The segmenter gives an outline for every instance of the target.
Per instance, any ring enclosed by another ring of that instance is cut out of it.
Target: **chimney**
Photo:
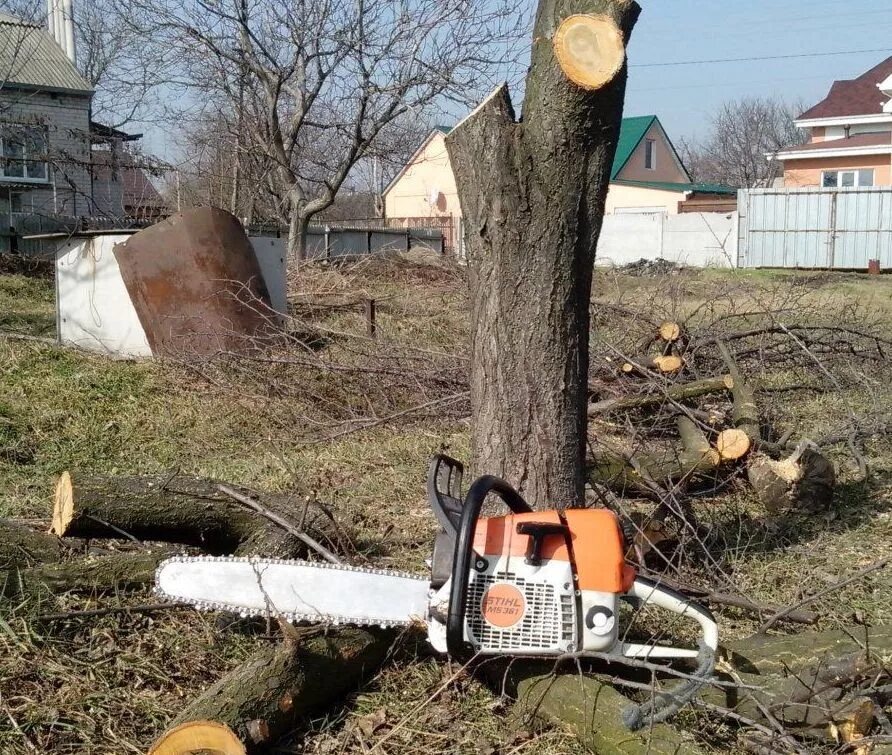
[[[74,31],[73,10],[73,0],[47,0],[48,18],[48,31],[75,66],[77,64]]]

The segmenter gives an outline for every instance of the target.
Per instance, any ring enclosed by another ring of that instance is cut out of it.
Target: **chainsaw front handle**
[[[655,605],[697,621],[701,628],[701,646],[709,651],[714,655],[718,646],[718,626],[711,612],[704,607],[692,601],[683,594],[646,578],[638,576],[627,594],[641,600],[646,604]],[[622,656],[632,658],[700,658],[701,649],[685,649],[668,646],[632,643],[622,643],[619,649]]]

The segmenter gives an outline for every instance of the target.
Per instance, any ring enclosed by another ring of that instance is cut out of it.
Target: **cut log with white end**
[[[652,361],[653,366],[660,372],[664,374],[670,374],[680,371],[684,365],[684,361],[681,357],[674,355],[668,355],[664,356],[657,356]]]
[[[750,438],[747,433],[739,429],[733,428],[722,431],[718,436],[716,442],[716,449],[722,461],[733,461],[742,458],[750,450],[752,443]]]
[[[681,335],[681,328],[679,324],[671,321],[668,321],[661,324],[659,328],[659,335],[661,339],[668,343],[673,343],[679,339]]]
[[[306,547],[300,540],[219,490],[217,481],[178,475],[100,477],[85,476],[64,472],[56,484],[50,532],[60,537],[111,538],[167,542],[195,546],[216,554],[261,555],[284,558],[300,557],[306,554]],[[262,502],[285,519],[300,523],[304,532],[325,543],[331,543],[339,537],[332,520],[319,507],[285,494],[266,494],[260,496]]]
[[[578,14],[567,17],[562,21],[553,38],[553,48],[561,69],[570,81],[587,90],[597,90],[614,80],[625,62],[625,45],[622,32],[614,20],[606,15]]]
[[[162,736],[149,751],[148,755],[191,755],[195,753],[211,752],[215,755],[246,755],[246,749],[229,727],[214,721],[190,721],[172,729]]]
[[[245,662],[228,673],[182,709],[172,728],[158,741],[157,747],[178,730],[199,729],[205,722],[212,721],[232,732],[243,747],[242,753],[266,752],[308,712],[330,704],[356,689],[357,684],[376,670],[386,657],[395,637],[394,632],[375,629],[347,628],[325,632],[316,627],[292,629],[293,635],[281,643],[266,646]],[[152,755],[182,752],[177,750],[155,750]]]

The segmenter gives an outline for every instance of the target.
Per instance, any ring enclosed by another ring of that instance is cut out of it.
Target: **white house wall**
[[[678,214],[678,204],[686,198],[684,192],[676,191],[667,191],[635,186],[611,183],[609,187],[606,202],[605,211],[609,215],[625,211],[647,209],[651,211],[661,210],[671,215]]]

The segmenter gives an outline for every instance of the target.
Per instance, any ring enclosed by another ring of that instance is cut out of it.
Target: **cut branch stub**
[[[672,343],[678,340],[681,335],[681,328],[677,322],[668,321],[661,324],[659,328],[659,332],[660,338],[668,343]]]
[[[673,355],[669,355],[665,356],[660,356],[656,357],[652,360],[652,364],[656,367],[658,371],[664,374],[669,374],[680,371],[684,365],[684,360],[680,357]]]
[[[215,721],[190,721],[172,729],[162,736],[149,751],[149,755],[189,755],[196,752],[210,752],[216,755],[245,755],[246,749],[229,727]]]
[[[719,433],[716,442],[716,449],[721,457],[722,461],[732,461],[742,458],[749,450],[751,446],[751,441],[747,433],[739,429],[727,429]]]
[[[609,83],[617,76],[625,60],[625,46],[622,32],[612,18],[603,15],[577,14],[564,19],[555,33],[553,40],[555,54],[562,70],[569,80],[586,90],[597,90]]]

